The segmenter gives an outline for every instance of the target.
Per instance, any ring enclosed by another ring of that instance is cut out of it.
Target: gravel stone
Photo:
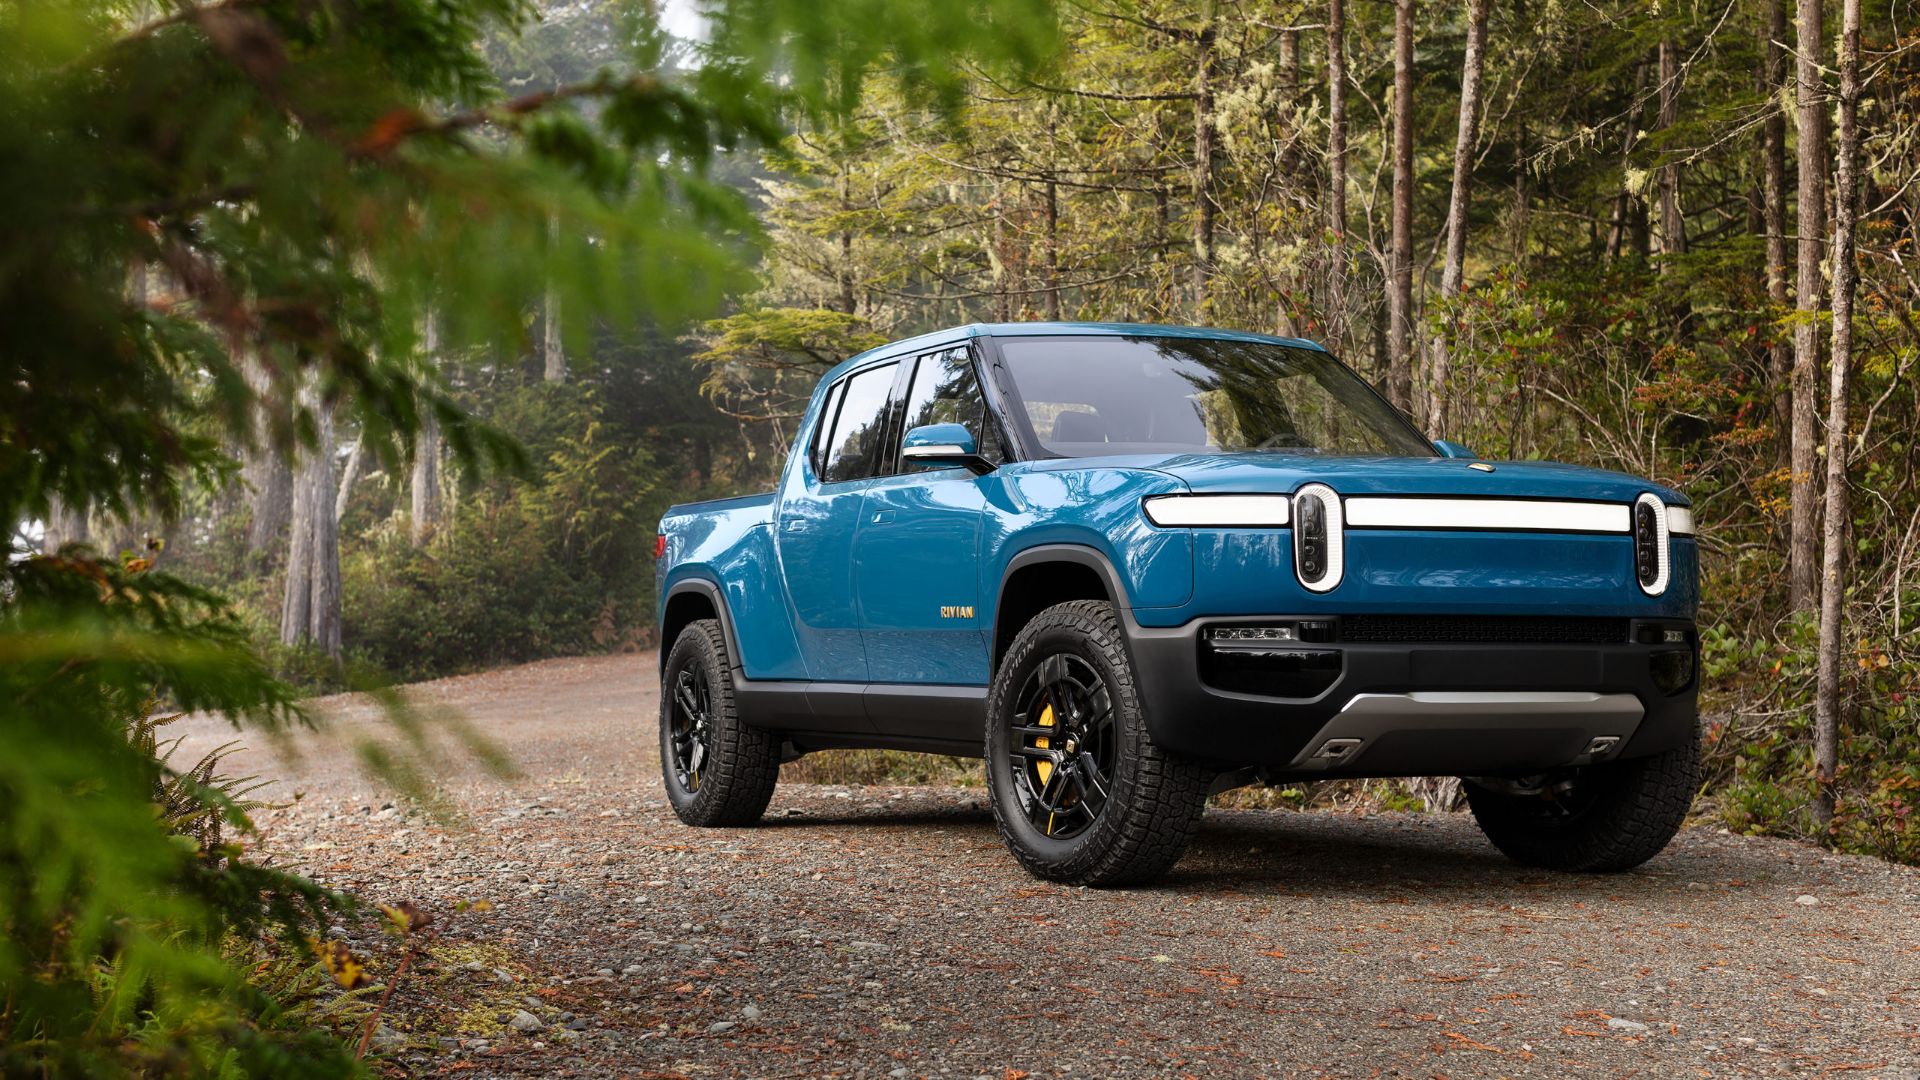
[[[655,737],[657,657],[650,653],[552,661],[419,685],[408,691],[424,710],[461,709],[476,729],[510,751],[523,776],[508,782],[463,762],[432,778],[463,820],[372,813],[393,798],[359,773],[351,747],[358,736],[392,736],[376,705],[344,695],[308,703],[335,730],[298,738],[300,762],[283,762],[262,745],[233,756],[229,769],[266,778],[257,853],[374,902],[411,900],[436,917],[435,957],[454,978],[411,980],[389,1005],[391,1028],[430,1040],[458,1016],[503,1023],[511,1037],[465,1038],[413,1073],[471,1065],[473,1076],[968,1076],[1026,1069],[1036,1076],[1597,1076],[1846,1074],[1919,1078],[1920,870],[1696,826],[1637,871],[1593,876],[1552,874],[1507,863],[1464,815],[1209,810],[1187,855],[1150,889],[1069,889],[1028,878],[1004,850],[979,788],[821,787],[783,782],[761,828],[698,830],[682,825],[663,801]],[[224,720],[190,718],[178,758],[202,754],[232,737]],[[337,934],[384,962],[398,946],[369,927],[343,922]],[[536,902],[520,877],[554,886]]]

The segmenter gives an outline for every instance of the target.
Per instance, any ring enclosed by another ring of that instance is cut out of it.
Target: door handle
[[[788,518],[783,521],[783,531],[798,533],[811,531],[812,523],[805,518]]]
[[[881,524],[889,522],[894,519],[894,511],[883,509],[874,512],[871,521],[874,524]]]

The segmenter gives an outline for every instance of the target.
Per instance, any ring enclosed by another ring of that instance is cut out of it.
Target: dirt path
[[[1292,812],[1210,811],[1196,846],[1161,886],[1112,893],[1059,887],[1025,877],[1003,850],[978,790],[782,787],[762,828],[703,832],[682,827],[663,803],[653,742],[655,661],[650,655],[557,661],[424,685],[421,699],[458,707],[511,751],[526,775],[510,785],[467,766],[447,774],[445,789],[467,811],[470,831],[440,829],[392,808],[337,746],[312,743],[297,770],[259,754],[246,763],[304,795],[292,808],[262,813],[266,848],[374,901],[418,900],[447,925],[431,964],[400,994],[398,1063],[425,1073],[680,1076],[1568,1075],[1712,1076],[1827,1072],[1920,1079],[1920,872],[1787,843],[1691,830],[1640,872],[1608,877],[1559,876],[1513,868],[1484,843],[1466,815],[1353,817]],[[329,699],[346,733],[374,722],[367,706]],[[204,723],[191,742],[204,746],[225,733]],[[489,900],[493,910],[454,912],[458,900]]]

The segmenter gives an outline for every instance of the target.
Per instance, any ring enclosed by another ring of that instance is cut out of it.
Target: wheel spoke
[[[1104,684],[1096,684],[1088,698],[1088,705],[1084,720],[1090,734],[1093,730],[1104,728],[1112,721],[1112,697]]]
[[[1084,781],[1091,792],[1097,795],[1103,805],[1109,797],[1109,793],[1106,778],[1093,754],[1083,751],[1077,756],[1075,774]]]
[[[683,791],[694,792],[700,789],[701,775],[711,759],[711,692],[706,680],[692,668],[681,669],[673,685],[672,703],[667,732],[672,759],[672,772]]]
[[[1037,670],[1036,674],[1044,690],[1050,692],[1056,685],[1069,681],[1066,654],[1053,654],[1043,661]]]
[[[1006,761],[1030,822],[1051,838],[1064,839],[1079,835],[1095,822],[1112,796],[1111,776],[1120,744],[1113,734],[1115,699],[1093,662],[1064,650],[1042,658],[1030,674],[1017,700],[1017,712],[1010,719]],[[1042,716],[1051,722],[1036,723]]]
[[[1045,811],[1050,814],[1057,813],[1060,808],[1053,799],[1048,797],[1050,793],[1063,786],[1065,771],[1059,768],[1054,768],[1036,796],[1036,808]]]

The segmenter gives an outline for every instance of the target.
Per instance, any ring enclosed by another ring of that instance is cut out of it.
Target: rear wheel
[[[1509,858],[1524,865],[1571,872],[1616,872],[1639,866],[1661,851],[1682,826],[1698,783],[1698,741],[1691,736],[1685,745],[1667,752],[1610,764],[1571,769],[1518,781],[1469,780],[1464,784],[1471,810],[1487,838]]]
[[[770,800],[778,777],[779,745],[769,733],[747,726],[737,714],[724,635],[716,619],[691,622],[674,641],[663,671],[660,710],[660,752],[664,785],[675,813],[687,824],[699,826],[742,826],[758,821]]]
[[[1201,767],[1169,756],[1150,743],[1116,613],[1106,602],[1077,601],[1048,608],[1021,630],[1000,666],[989,693],[986,752],[990,793],[1001,836],[1023,866],[1038,877],[1074,884],[1115,885],[1144,882],[1165,873],[1181,856],[1203,813],[1209,777]]]

